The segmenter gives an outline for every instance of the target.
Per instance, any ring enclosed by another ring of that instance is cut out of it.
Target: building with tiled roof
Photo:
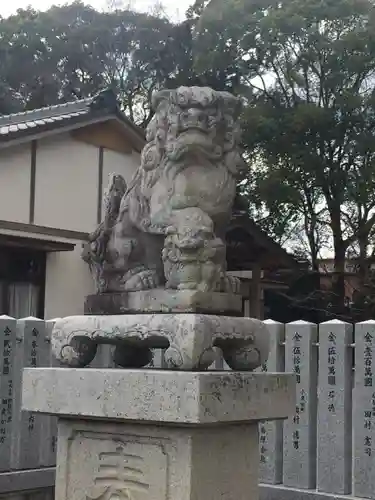
[[[137,127],[122,113],[112,92],[106,89],[95,97],[0,117],[0,313],[18,317],[35,316],[49,318],[82,312],[85,295],[91,291],[92,284],[86,264],[80,258],[82,244],[101,219],[103,191],[106,187],[110,172],[120,173],[129,182],[139,164],[139,156],[145,140],[142,130]]]
[[[91,124],[102,123],[109,120],[115,121],[126,130],[127,135],[131,136],[140,150],[144,145],[143,131],[127,118],[120,109],[115,96],[110,89],[103,91],[94,97],[23,112],[0,116],[0,148],[16,143],[32,140],[41,135],[45,136],[60,133],[66,130],[70,131]]]

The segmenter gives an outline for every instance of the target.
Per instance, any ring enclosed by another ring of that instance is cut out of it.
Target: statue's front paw
[[[217,291],[222,292],[229,293],[240,294],[241,288],[241,283],[240,279],[234,276],[232,276],[226,273],[222,273],[219,281]]]
[[[152,270],[145,270],[137,273],[127,280],[125,284],[125,291],[135,291],[146,290],[159,287],[162,283],[160,277],[156,271]]]

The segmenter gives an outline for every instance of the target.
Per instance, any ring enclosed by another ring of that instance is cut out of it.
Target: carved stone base
[[[137,315],[90,316],[74,316],[57,320],[52,335],[52,348],[57,360],[64,364],[75,367],[86,367],[95,357],[98,344],[111,344],[115,346],[115,363],[125,368],[140,368],[149,364],[151,355],[150,349],[157,348],[166,349],[164,356],[167,367],[171,369],[193,371],[207,369],[215,359],[214,347],[221,348],[225,360],[232,369],[250,371],[258,367],[266,361],[269,353],[269,334],[265,325],[260,320],[249,318],[194,314],[139,314]]]
[[[23,409],[34,412],[49,413],[58,416],[58,445],[56,479],[56,500],[165,500],[169,499],[188,500],[258,500],[258,487],[259,449],[258,424],[260,420],[284,418],[292,414],[295,407],[295,383],[293,374],[243,373],[174,373],[163,371],[31,368],[24,370],[23,395]]]
[[[116,293],[107,293],[88,295],[85,302],[84,314],[106,315],[148,313],[198,313],[207,314],[230,315],[238,316],[242,314],[242,298],[240,295],[225,293],[203,292],[192,290],[176,290],[152,289],[144,291]]]

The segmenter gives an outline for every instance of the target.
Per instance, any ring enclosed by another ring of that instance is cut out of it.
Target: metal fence
[[[267,319],[267,323],[271,336],[271,352],[267,363],[260,370],[272,372],[295,372],[297,381],[297,402],[295,414],[285,422],[280,421],[260,423],[259,431],[261,499],[300,498],[304,496],[346,498],[352,496],[375,499],[375,379],[372,365],[375,352],[375,320],[352,325],[335,320],[317,325],[301,321],[284,325]],[[21,377],[23,367],[54,366],[50,345],[50,336],[54,321],[45,321],[34,318],[18,320],[5,316],[0,316],[0,344],[2,351],[0,360],[0,496],[35,489],[29,500],[38,500],[41,495],[47,500],[51,499],[54,476],[56,444],[56,420],[52,417],[37,415],[21,411]],[[110,366],[110,347],[102,345],[94,366]],[[160,352],[155,352],[154,367],[160,366]],[[215,366],[222,370],[224,363],[219,359]]]

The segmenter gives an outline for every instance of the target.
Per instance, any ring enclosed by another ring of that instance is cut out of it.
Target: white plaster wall
[[[137,153],[127,155],[110,150],[104,148],[103,161],[103,185],[104,189],[106,188],[109,180],[109,175],[113,173],[120,174],[124,177],[128,185],[131,180],[139,165],[140,157]]]
[[[96,226],[98,191],[98,168],[99,148],[74,140],[69,134],[45,139],[38,141],[36,164],[34,224],[56,228],[89,232]],[[95,291],[88,266],[80,258],[82,242],[75,240],[65,240],[75,244],[75,250],[70,252],[47,252],[45,299],[45,318],[49,319],[83,313],[85,296]],[[4,150],[0,156],[0,219],[28,223],[30,202],[31,143]],[[140,155],[135,152],[131,155],[125,155],[105,149],[103,157],[103,190],[107,187],[109,173],[120,173],[129,184],[140,162]],[[51,239],[46,234],[45,239]]]
[[[31,161],[31,142],[24,145],[20,145],[0,150],[0,219],[15,222],[29,223],[30,193]]]
[[[94,293],[93,281],[89,272],[88,266],[81,258],[82,242],[74,241],[76,245],[74,251],[56,252],[47,253],[46,274],[45,301],[45,318],[50,319],[67,316],[83,314],[84,310],[84,301],[87,294]]]
[[[75,140],[66,135],[65,136],[42,141],[38,148],[36,174],[35,223],[51,227],[89,232],[96,226],[98,181],[98,148]],[[73,252],[52,252],[47,254],[45,301],[45,318],[49,319],[84,313],[84,296],[94,292],[94,284],[87,265],[81,260],[82,241],[72,241],[76,246]],[[121,173],[129,184],[139,164],[140,155],[136,153],[132,155],[125,155],[105,149],[103,156],[103,190],[107,187],[109,173]]]
[[[74,139],[66,133],[52,138],[47,138],[38,142],[36,168],[35,211],[35,224],[56,228],[90,232],[95,227],[97,210],[98,176],[98,162],[99,148]]]

